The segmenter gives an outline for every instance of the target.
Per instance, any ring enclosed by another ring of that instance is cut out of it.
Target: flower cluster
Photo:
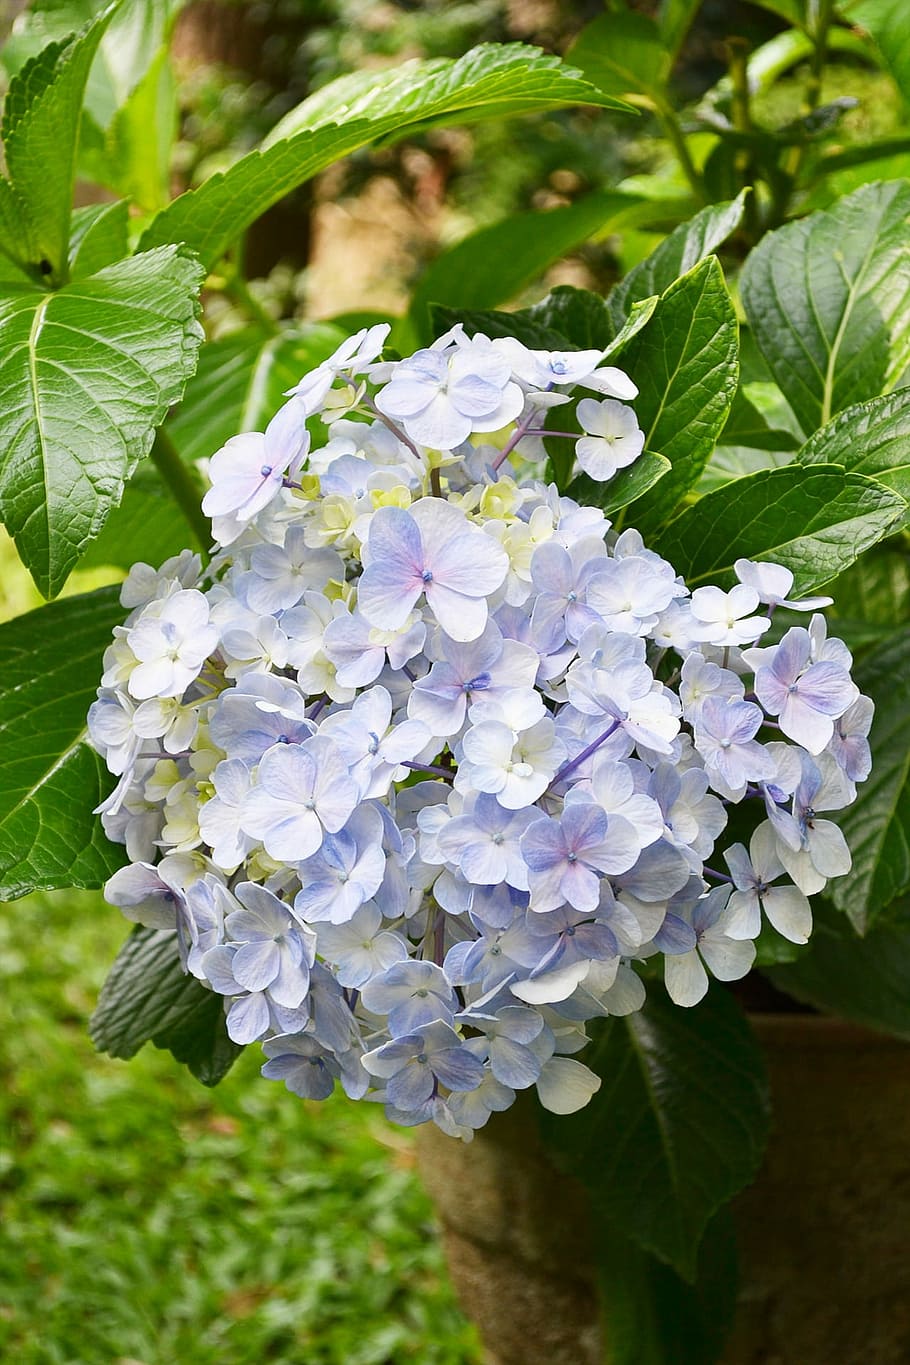
[[[869,768],[870,703],[850,680],[851,655],[817,613],[762,644],[775,610],[812,612],[829,600],[788,601],[793,576],[781,566],[738,560],[735,587],[688,587],[633,528],[617,532],[599,509],[582,506],[532,476],[549,437],[573,435],[579,468],[605,481],[642,452],[632,382],[595,351],[550,354],[456,329],[397,363],[379,359],[388,328],[361,331],[298,384],[264,433],[237,435],[212,457],[205,504],[218,549],[206,572],[188,551],[158,569],[136,565],[122,589],[129,618],[115,632],[88,725],[118,784],[100,809],[108,836],[125,844],[131,862],[109,881],[105,894],[130,920],[175,932],[184,968],[224,998],[229,1036],[241,1044],[263,1041],[264,1072],[304,1097],[325,1098],[339,1081],[349,1095],[381,1101],[399,1123],[431,1121],[463,1138],[533,1085],[545,1107],[564,1114],[585,1105],[600,1082],[577,1058],[589,1019],[641,1009],[647,979],[660,971],[676,1003],[693,1006],[714,977],[734,981],[749,971],[764,918],[791,942],[805,943],[812,925],[808,897],[850,866],[840,829],[821,814],[848,805]],[[733,807],[753,814],[741,841],[715,852]]]

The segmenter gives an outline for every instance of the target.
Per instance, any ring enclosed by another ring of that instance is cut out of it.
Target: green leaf
[[[701,0],[661,0],[658,18],[658,23],[662,41],[672,60],[676,57],[684,41],[696,14],[701,4]]]
[[[584,29],[568,50],[567,57],[599,89],[612,96],[632,99],[644,96],[664,100],[671,59],[657,26],[653,20],[644,15],[628,11],[618,11],[597,18]]]
[[[52,294],[26,292],[0,301],[0,385],[6,397],[0,418],[0,516],[15,539],[23,560],[45,597],[55,595],[110,511],[120,500],[124,483],[150,448],[155,428],[179,397],[195,364],[201,329],[196,319],[196,296],[203,275],[200,268],[173,245],[124,260]]]
[[[170,491],[162,481],[154,464],[146,461],[138,469],[127,485],[121,502],[110,514],[97,538],[92,541],[80,562],[81,569],[111,566],[126,570],[141,561],[157,567],[166,559],[186,548],[196,548],[186,522],[177,507]]]
[[[346,334],[330,323],[315,323],[270,334],[257,327],[246,328],[206,345],[201,349],[198,369],[187,385],[182,405],[168,423],[167,430],[184,460],[191,461],[212,456],[230,437],[240,432],[262,430],[284,401],[284,392],[331,354]]]
[[[671,467],[669,461],[661,456],[645,450],[631,466],[621,470],[607,483],[596,482],[584,473],[578,474],[564,491],[582,505],[599,507],[609,515],[635,500],[667,474]]]
[[[850,22],[866,30],[873,38],[884,60],[885,66],[893,77],[905,103],[910,103],[910,34],[907,23],[907,11],[904,0],[852,0],[842,7]]]
[[[632,522],[647,536],[668,517],[699,478],[725,424],[738,382],[738,346],[737,321],[721,269],[715,257],[709,257],[669,287],[658,303],[648,323],[623,348],[622,365],[640,389],[634,407],[645,436],[645,448],[662,454],[671,461],[672,469],[631,511]]]
[[[562,335],[575,349],[604,349],[614,340],[616,329],[612,323],[603,298],[593,292],[568,285],[562,285],[557,287],[536,305],[511,316],[518,317],[529,326]]]
[[[851,471],[874,477],[906,498],[910,498],[910,388],[903,388],[888,394],[851,406],[814,434],[799,451],[799,462],[808,465],[816,463],[838,464]]]
[[[569,205],[544,212],[517,213],[475,232],[439,256],[421,275],[412,299],[410,312],[421,341],[427,341],[428,307],[431,302],[471,310],[489,308],[508,301],[558,259],[593,234],[611,230],[612,222],[627,213],[632,197],[617,191],[593,193]]]
[[[485,119],[581,104],[621,107],[556,58],[521,44],[477,46],[457,60],[410,61],[380,72],[359,72],[330,83],[285,117],[272,132],[263,148],[241,158],[227,173],[215,175],[197,189],[185,193],[152,221],[141,242],[143,248],[171,241],[185,241],[210,268],[233,242],[272,204],[340,158],[381,138],[399,138],[429,123],[470,123]]]
[[[111,204],[92,205],[76,209],[73,215],[69,248],[69,274],[71,279],[79,279],[93,275],[107,266],[129,255],[128,227],[129,205],[125,199]]]
[[[716,1210],[753,1178],[761,1159],[768,1131],[768,1096],[760,1051],[743,1014],[728,991],[715,986],[696,1008],[680,1009],[653,985],[645,1009],[626,1017],[605,1019],[586,1061],[602,1079],[601,1089],[584,1111],[544,1121],[548,1147],[589,1189],[596,1215],[691,1280],[696,1272],[698,1246],[707,1223]]]
[[[910,704],[910,628],[893,629],[890,637],[864,657],[853,671],[860,690],[872,697],[876,708],[869,739],[872,755],[872,774],[860,788],[856,802],[837,817],[854,859],[851,872],[832,881],[828,894],[837,908],[845,912],[859,931],[863,933],[890,902],[910,888],[910,744],[906,727]]]
[[[843,638],[851,649],[855,650],[892,636],[896,623],[910,621],[910,557],[891,540],[873,548],[828,586],[835,603],[826,613],[832,633]]]
[[[694,495],[699,498],[733,481],[761,471],[784,467],[793,462],[793,455],[789,452],[778,452],[762,450],[747,446],[719,445],[711,456],[694,489]]]
[[[603,1320],[609,1326],[605,1365],[680,1365],[715,1365],[732,1324],[738,1285],[735,1227],[728,1209],[724,1208],[711,1220],[700,1243],[696,1279],[690,1286],[671,1269],[623,1237],[601,1234],[596,1245]]]
[[[591,292],[568,285],[559,285],[539,303],[530,308],[511,312],[470,310],[434,305],[430,309],[433,336],[439,335],[457,322],[462,322],[470,336],[480,331],[491,337],[515,337],[531,348],[548,350],[603,349],[605,359],[619,352],[648,322],[658,302],[656,298],[644,300],[634,305],[620,332],[615,334],[602,297]]]
[[[214,1086],[223,1078],[243,1048],[226,1036],[223,998],[202,986],[197,979],[184,973],[180,965],[176,932],[137,927],[126,941],[110,971],[90,1023],[90,1033],[98,1049],[123,1059],[131,1057],[149,1040],[158,1048],[170,1050],[205,1085]]]
[[[2,250],[36,277],[56,284],[65,280],[76,154],[83,95],[92,61],[104,31],[114,12],[109,7],[78,37],[48,46],[20,70],[10,83],[3,111],[2,136],[9,184],[19,204],[21,216],[20,234],[11,239],[6,232]]]
[[[742,477],[705,496],[681,513],[658,537],[654,548],[667,557],[691,588],[705,581],[728,587],[734,580],[733,564],[738,557],[784,564],[794,573],[796,594],[807,593],[831,581],[861,554],[899,525],[906,513],[905,500],[872,479],[844,472],[839,466],[788,466]]]
[[[910,360],[910,182],[892,181],[864,186],[832,207],[766,235],[747,260],[741,280],[742,300],[757,341],[771,371],[807,435],[826,424],[834,414],[855,403],[888,391],[899,382]]]
[[[832,909],[824,900],[815,900],[815,925],[808,945],[801,950],[796,961],[764,970],[775,986],[797,1000],[862,1025],[910,1040],[910,996],[906,987],[910,976],[910,907],[903,905],[874,925],[866,937],[860,939],[846,918]]]
[[[465,310],[434,305],[430,309],[433,335],[439,335],[458,322],[462,322],[468,335],[482,332],[492,338],[514,336],[532,349],[559,350],[579,349],[565,335],[532,317],[531,310],[519,310],[512,312],[489,310]]]
[[[772,451],[795,451],[799,445],[797,438],[789,431],[769,424],[764,415],[755,406],[741,387],[736,393],[729,415],[720,437],[720,444],[748,447],[754,449]],[[829,463],[843,463],[833,458],[822,462]]]
[[[85,92],[85,112],[99,132],[107,129],[116,112],[127,100],[146,72],[150,57],[167,41],[178,13],[184,6],[185,0],[128,0],[117,5],[91,68]],[[4,45],[0,58],[6,71],[12,75],[53,40],[62,40],[92,22],[99,12],[99,0],[34,0],[18,18],[14,33]]]
[[[742,190],[734,201],[710,206],[700,211],[690,221],[679,226],[649,256],[630,271],[623,280],[614,287],[607,299],[607,306],[615,329],[619,330],[635,301],[664,293],[675,280],[688,273],[736,231],[742,220],[747,190]]]
[[[160,210],[169,202],[171,158],[178,125],[176,87],[168,46],[162,46],[153,57],[143,76],[114,115],[106,135],[100,172],[95,177],[101,183],[111,184],[119,192],[150,213]]]
[[[113,627],[124,619],[115,587],[48,605],[0,626],[0,899],[8,901],[36,889],[100,886],[124,860],[120,850],[108,842],[93,811],[112,785],[98,755],[85,743],[87,714],[101,675],[103,650],[110,642]]]

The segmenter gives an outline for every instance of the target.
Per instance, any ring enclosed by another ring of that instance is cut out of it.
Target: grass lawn
[[[16,1365],[261,1365],[479,1365],[478,1341],[454,1303],[428,1202],[413,1172],[411,1133],[388,1125],[378,1107],[338,1097],[321,1104],[302,1101],[257,1074],[263,1059],[259,1046],[249,1047],[220,1086],[208,1091],[167,1054],[148,1046],[128,1064],[95,1053],[86,1029],[102,980],[130,926],[97,893],[61,892],[0,905],[0,1360]],[[0,532],[0,620],[38,605],[41,601]],[[87,591],[113,576],[105,572],[75,573],[66,591]]]
[[[474,1336],[454,1305],[427,1202],[413,1173],[410,1135],[387,1124],[379,1109],[340,1098],[321,1104],[304,1102],[259,1077],[260,1049],[249,1047],[220,1087],[207,1091],[166,1054],[147,1047],[129,1064],[94,1054],[86,1023],[105,972],[129,926],[94,893],[57,893],[0,906],[0,1358],[21,1365],[223,1365],[372,1365],[413,1361],[421,1365],[474,1365],[482,1359]]]

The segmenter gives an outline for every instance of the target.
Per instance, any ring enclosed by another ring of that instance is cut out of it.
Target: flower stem
[[[545,790],[549,791],[590,757],[617,729],[620,725],[620,719],[615,719],[610,727],[585,748],[574,758],[570,760],[559,769]]]
[[[164,428],[160,427],[156,432],[151,454],[152,459],[198,543],[204,564],[208,562],[212,533],[209,521],[201,509],[201,491],[194,473],[182,459],[171,438]]]
[[[413,761],[403,761],[401,765],[413,771],[427,773],[436,776],[440,776],[450,781],[453,780],[454,774],[452,770],[441,765],[433,764],[424,764]]]

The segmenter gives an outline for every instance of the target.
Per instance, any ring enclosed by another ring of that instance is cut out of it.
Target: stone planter
[[[907,1365],[910,1360],[910,1045],[823,1017],[796,1015],[759,1015],[752,1019],[766,1050],[774,1107],[774,1128],[765,1164],[755,1184],[735,1204],[740,1253],[741,1295],[724,1365]],[[466,1146],[429,1129],[421,1132],[418,1153],[420,1171],[440,1214],[453,1280],[466,1312],[477,1323],[495,1365],[602,1365],[610,1325],[599,1321],[591,1248],[593,1232],[584,1191],[555,1170],[536,1140],[532,1116],[520,1106],[494,1119]]]

